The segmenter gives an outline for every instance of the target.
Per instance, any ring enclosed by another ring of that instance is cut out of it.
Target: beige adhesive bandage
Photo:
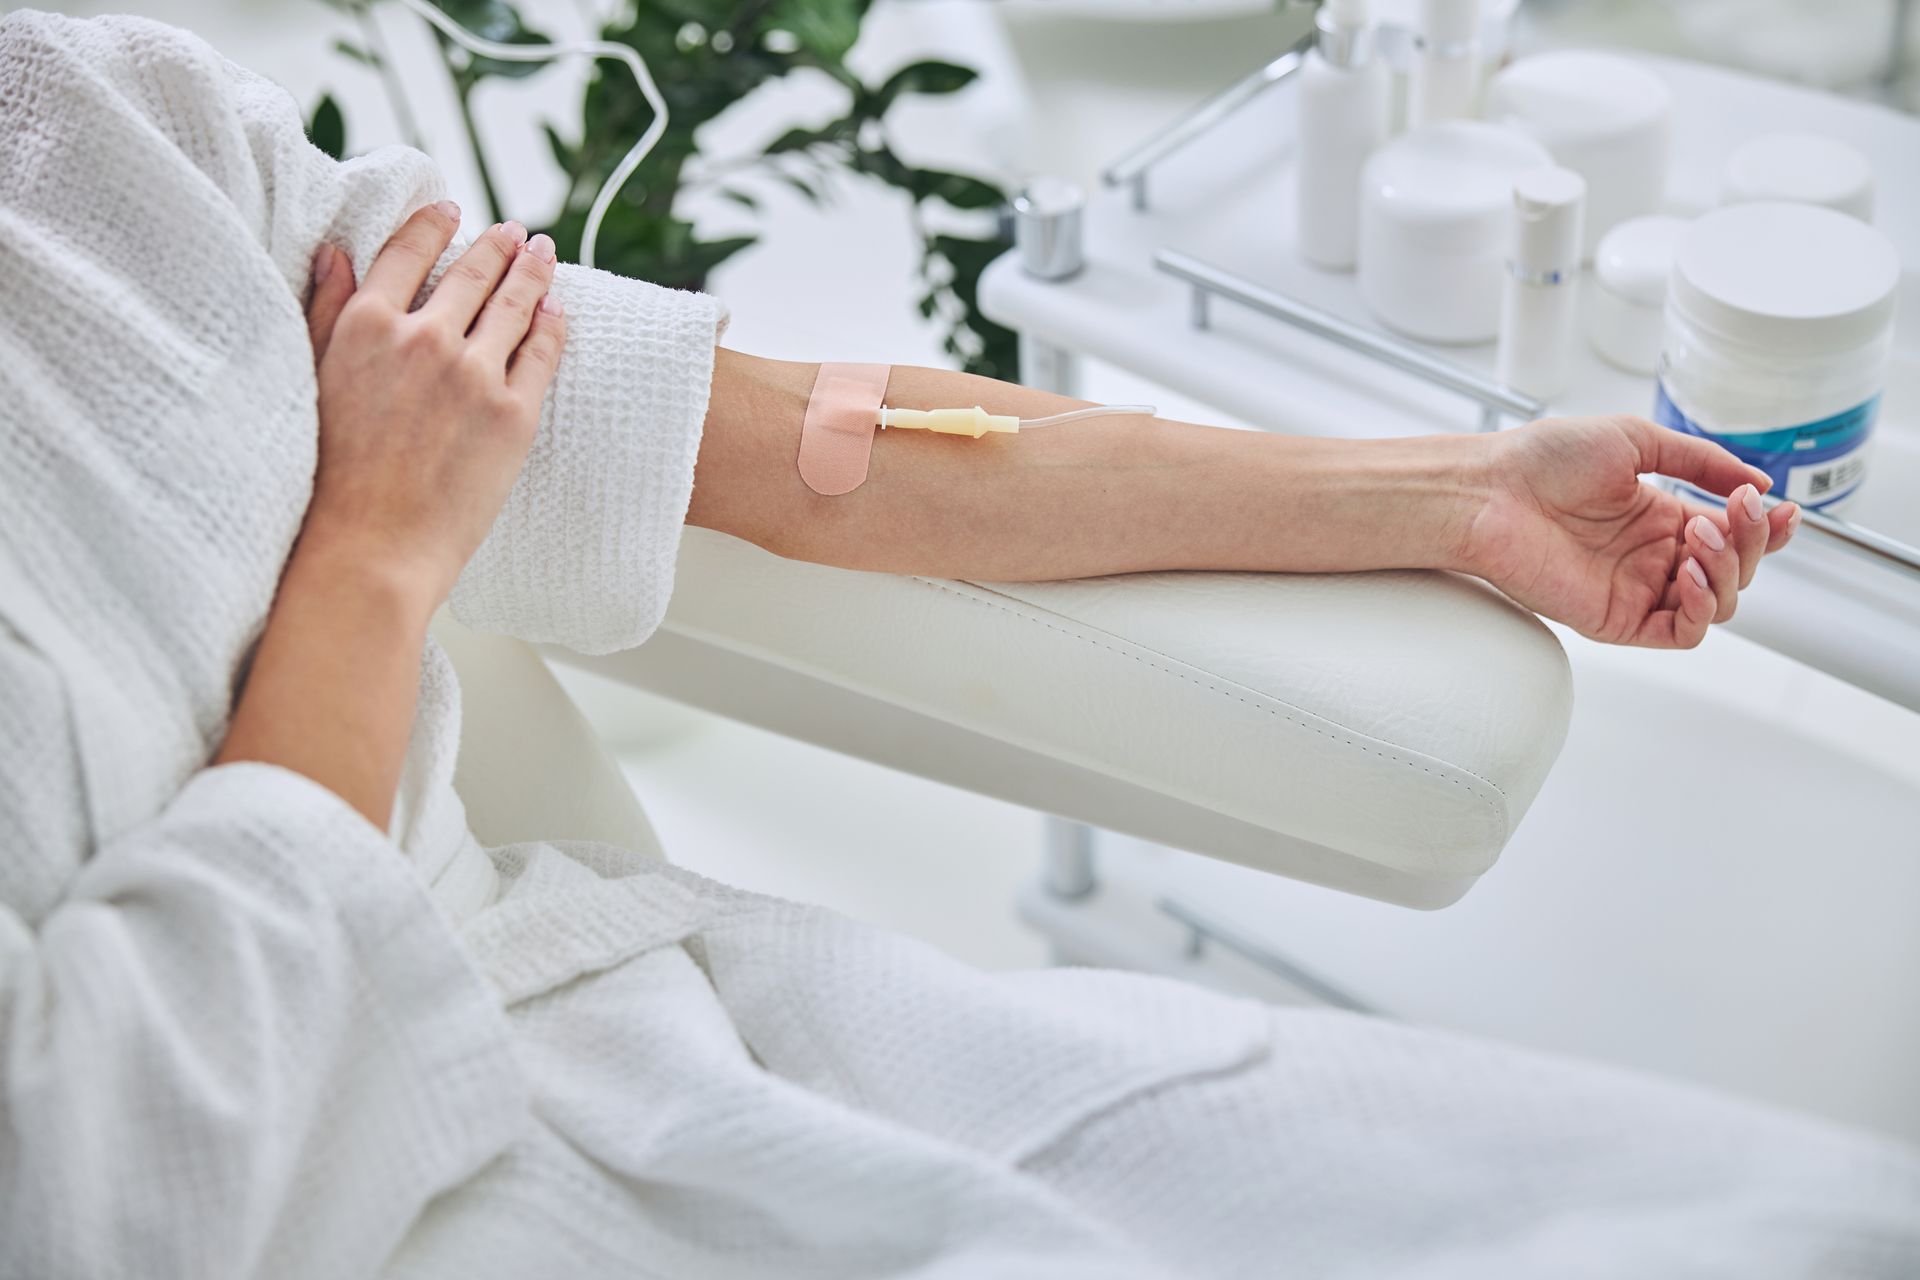
[[[849,493],[867,478],[872,442],[890,374],[890,365],[822,363],[805,411],[797,462],[801,478],[813,490],[828,497]]]

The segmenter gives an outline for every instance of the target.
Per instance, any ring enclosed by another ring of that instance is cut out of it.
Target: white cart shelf
[[[1478,405],[1229,301],[1215,299],[1204,331],[1192,325],[1193,288],[1154,266],[1157,252],[1169,249],[1354,323],[1372,327],[1351,275],[1308,268],[1293,252],[1294,86],[1282,82],[1155,165],[1150,208],[1137,211],[1126,189],[1097,194],[1086,211],[1086,270],[1062,283],[1024,276],[1011,254],[990,267],[980,291],[986,313],[1042,346],[1102,359],[1266,429],[1303,434],[1376,437],[1472,430],[1479,424]],[[1711,206],[1723,158],[1742,140],[1776,130],[1809,129],[1839,136],[1869,155],[1881,183],[1877,224],[1893,238],[1906,265],[1896,339],[1869,482],[1845,516],[1850,523],[1910,546],[1920,546],[1920,121],[1872,106],[1684,61],[1647,58],[1674,91],[1676,116],[1670,202],[1677,212]],[[1749,639],[1908,707],[1920,711],[1920,577],[1885,559],[1805,534],[1773,560],[1744,599],[1731,628]],[[1582,343],[1575,356],[1574,390],[1551,404],[1554,413],[1650,412],[1653,381],[1606,366]],[[1423,349],[1491,380],[1493,345]]]

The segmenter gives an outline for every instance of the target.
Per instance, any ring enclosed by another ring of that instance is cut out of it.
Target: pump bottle
[[[1316,15],[1317,38],[1301,67],[1297,105],[1297,249],[1306,262],[1326,269],[1349,270],[1355,266],[1361,168],[1370,152],[1387,139],[1390,85],[1385,64],[1375,57],[1367,0],[1324,0]]]
[[[1479,44],[1481,0],[1421,0],[1418,9],[1418,43],[1409,76],[1407,113],[1409,127],[1474,116],[1479,94],[1481,60]]]
[[[1515,182],[1508,274],[1504,281],[1496,374],[1500,383],[1547,401],[1565,391],[1574,336],[1586,185],[1578,173],[1560,167],[1543,167],[1523,173]]]

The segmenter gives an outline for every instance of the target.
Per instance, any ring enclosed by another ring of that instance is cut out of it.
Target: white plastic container
[[[1502,384],[1546,401],[1565,391],[1575,330],[1585,183],[1576,172],[1552,166],[1522,173],[1513,187],[1511,246],[1503,288],[1496,376]]]
[[[1479,0],[1419,0],[1417,12],[1417,42],[1409,74],[1407,118],[1410,128],[1472,116],[1479,95],[1481,58],[1480,42],[1481,8]]]
[[[1817,510],[1843,503],[1857,491],[1865,476],[1890,344],[1900,266],[1898,252],[1886,236],[1856,219],[1821,206],[1762,201],[1716,209],[1691,223],[1678,242],[1670,284],[1654,418],[1663,425],[1713,440],[1773,477],[1773,493]]]
[[[1305,261],[1328,270],[1351,270],[1357,251],[1360,174],[1367,157],[1387,137],[1390,81],[1385,63],[1376,57],[1366,0],[1326,0],[1316,16],[1318,40],[1301,67],[1298,91],[1298,138],[1296,248]]]
[[[1627,58],[1585,50],[1538,54],[1515,62],[1492,80],[1486,92],[1485,119],[1524,131],[1547,147],[1558,164],[1578,172],[1589,186],[1582,260],[1590,260],[1602,236],[1627,218],[1659,212],[1664,204],[1671,143],[1672,95],[1665,82],[1641,64]]]
[[[1525,135],[1478,121],[1452,121],[1408,132],[1373,153],[1362,176],[1358,284],[1363,300],[1380,322],[1406,335],[1433,342],[1463,344],[1490,341],[1498,332],[1502,281],[1509,252],[1514,183],[1523,172],[1552,165],[1547,151]]]
[[[1876,180],[1867,158],[1852,146],[1833,138],[1806,132],[1787,132],[1764,135],[1739,146],[1729,157],[1722,172],[1721,202],[1725,204],[1778,200],[1817,204],[1872,222]]]
[[[1588,310],[1589,339],[1596,352],[1610,363],[1628,372],[1652,376],[1657,370],[1662,342],[1667,288],[1678,239],[1688,225],[1686,219],[1665,215],[1651,215],[1620,222],[1601,241],[1594,255],[1593,294]]]

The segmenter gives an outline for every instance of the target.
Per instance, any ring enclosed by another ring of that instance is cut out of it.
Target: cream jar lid
[[[1664,303],[1678,242],[1689,223],[1685,219],[1666,215],[1647,215],[1620,222],[1601,239],[1594,260],[1595,275],[1602,288],[1612,294],[1640,306],[1657,307]]]
[[[1722,203],[1780,200],[1822,205],[1867,221],[1872,218],[1875,178],[1870,163],[1860,151],[1837,139],[1810,132],[1786,132],[1758,136],[1739,147],[1729,156],[1722,173]]]
[[[1782,202],[1758,202],[1719,208],[1695,219],[1677,241],[1670,299],[1689,320],[1730,340],[1783,354],[1820,355],[1842,352],[1869,343],[1891,324],[1901,268],[1897,250],[1884,234],[1856,219],[1821,206]]]
[[[1554,164],[1542,145],[1516,130],[1477,121],[1451,120],[1414,129],[1376,150],[1365,165],[1363,184],[1372,206],[1395,222],[1408,237],[1435,248],[1502,248],[1516,180],[1522,173]]]
[[[1499,73],[1488,87],[1485,114],[1489,120],[1514,122],[1551,148],[1571,147],[1582,148],[1663,128],[1671,112],[1671,92],[1666,83],[1640,63],[1624,57],[1599,52],[1572,50],[1538,54],[1517,60]]]

